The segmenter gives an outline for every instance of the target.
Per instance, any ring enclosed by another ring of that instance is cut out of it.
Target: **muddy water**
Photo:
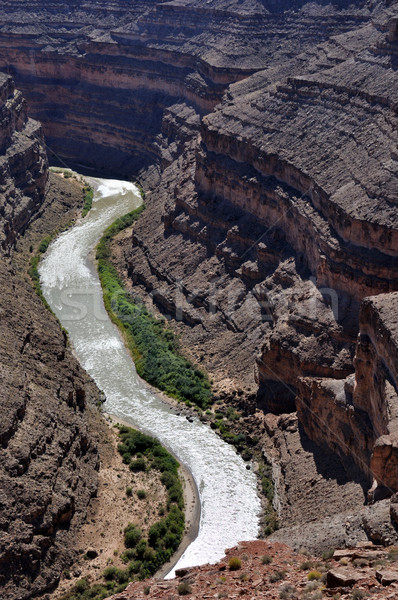
[[[201,506],[200,526],[197,538],[188,547],[175,567],[192,566],[216,561],[224,555],[224,550],[240,541],[256,538],[258,533],[260,504],[256,491],[255,475],[246,469],[246,465],[231,446],[225,443],[212,431],[198,420],[189,423],[186,418],[173,414],[167,406],[141,382],[117,329],[110,320],[103,306],[101,289],[91,252],[106,227],[119,217],[140,205],[141,201],[136,187],[130,183],[111,180],[90,179],[95,191],[92,209],[85,219],[68,231],[60,235],[51,245],[40,267],[40,274],[44,295],[64,327],[68,330],[71,342],[82,365],[93,378],[106,397],[105,408],[107,412],[160,439],[192,473],[198,488]]]

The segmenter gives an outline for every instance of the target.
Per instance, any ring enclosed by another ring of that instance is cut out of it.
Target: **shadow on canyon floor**
[[[334,479],[340,486],[352,481],[360,485],[363,491],[365,504],[367,500],[367,493],[371,485],[371,482],[353,461],[348,458],[340,458],[337,454],[333,453],[326,447],[322,447],[311,441],[305,433],[301,425],[299,423],[299,431],[301,443],[304,450],[311,453],[313,456],[317,471],[324,479]]]

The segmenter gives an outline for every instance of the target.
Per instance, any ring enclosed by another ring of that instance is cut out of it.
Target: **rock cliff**
[[[199,132],[191,127],[192,144],[185,143],[185,153],[163,170],[163,184],[152,194],[147,213],[133,234],[133,249],[128,260],[131,279],[149,290],[162,310],[190,325],[181,331],[187,343],[197,345],[196,359],[202,359],[214,378],[221,393],[239,390],[249,410],[256,407],[278,413],[297,410],[301,425],[312,440],[356,461],[370,482],[377,471],[381,482],[381,456],[389,457],[391,442],[380,436],[387,435],[397,393],[396,380],[389,375],[387,392],[371,392],[359,369],[370,368],[363,355],[373,351],[373,368],[366,373],[377,372],[382,387],[391,367],[382,368],[384,339],[366,350],[362,330],[370,313],[361,308],[361,335],[356,346],[361,301],[367,296],[381,293],[380,302],[388,302],[389,293],[397,289],[397,150],[396,145],[397,109],[395,20],[391,9],[374,15],[370,21],[349,33],[340,34],[293,59],[278,64],[230,86],[221,103],[201,121]],[[203,357],[200,348],[205,342],[208,351]],[[159,215],[159,204],[164,201],[163,216]],[[384,481],[391,487],[392,475]],[[379,330],[372,339],[380,339]]]
[[[126,176],[139,175],[147,193],[147,208],[124,252],[122,268],[140,292],[171,319],[188,352],[211,373],[217,397],[239,406],[247,416],[247,425],[260,432],[264,450],[273,462],[280,513],[286,515],[301,494],[316,506],[316,491],[328,480],[328,472],[318,466],[329,450],[344,461],[334,472],[332,503],[323,494],[322,517],[338,510],[339,491],[359,466],[356,489],[343,500],[352,508],[364,501],[363,490],[375,483],[396,490],[395,406],[397,397],[393,303],[398,285],[397,150],[397,1],[336,2],[193,0],[127,3],[123,2],[48,3],[24,0],[17,4],[5,1],[0,9],[0,67],[13,74],[30,103],[33,116],[40,119],[54,158]],[[302,473],[303,491],[294,486],[296,458],[306,447],[312,450],[311,474]],[[300,524],[309,519],[303,499],[300,513],[290,517]],[[299,422],[287,420],[280,414],[297,411]]]
[[[16,3],[5,1],[0,8],[0,67],[12,75],[30,103],[31,114],[43,124],[48,145],[54,153],[52,160],[59,154],[69,165],[78,163],[126,176],[159,160],[158,140],[164,109],[182,100],[202,115],[212,110],[229,84],[244,78],[277,59],[283,60],[340,31],[346,31],[368,19],[369,7],[363,8],[361,2],[351,3],[348,9],[342,1],[333,6],[323,1],[315,7],[298,2],[279,3],[250,0],[241,3],[222,0],[195,0],[160,3],[141,0],[133,4],[118,0],[104,4],[91,0],[84,3],[53,3],[26,0]]]
[[[97,444],[89,425],[94,428],[97,417],[92,405],[98,392],[72,356],[66,338],[56,321],[44,307],[26,276],[28,248],[65,221],[67,212],[76,208],[76,202],[81,202],[81,192],[68,183],[48,181],[47,159],[40,125],[28,118],[25,101],[8,76],[0,75],[0,165],[0,225],[1,247],[0,274],[1,296],[0,321],[0,376],[1,386],[0,409],[0,585],[4,599],[29,598],[53,587],[73,554],[72,541],[75,529],[84,519],[89,500],[96,493],[99,462]],[[43,221],[36,220],[45,214]]]
[[[15,90],[12,78],[0,73],[0,223],[0,243],[3,252],[7,252],[15,242],[17,236],[23,233],[35,212],[39,209],[44,198],[44,193],[48,176],[46,155],[43,136],[40,124],[28,118],[26,103],[21,93]]]

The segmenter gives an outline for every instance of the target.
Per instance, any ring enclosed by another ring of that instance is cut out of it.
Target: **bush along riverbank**
[[[263,456],[259,437],[246,434],[244,420],[240,410],[217,400],[214,406],[209,381],[206,375],[186,360],[180,353],[178,340],[164,319],[158,318],[150,314],[140,299],[126,291],[115,267],[112,263],[110,245],[115,235],[132,224],[140,216],[142,207],[117,221],[107,229],[97,248],[98,270],[104,296],[104,302],[110,316],[123,332],[136,366],[138,374],[154,386],[191,407],[188,411],[195,410],[203,422],[207,422],[225,442],[232,444],[246,461],[252,461],[257,464],[258,487],[263,506],[263,535],[267,536],[278,528],[277,514],[273,506],[274,490],[270,468]]]
[[[92,207],[92,204],[94,192],[92,187],[88,185],[86,185],[83,189],[84,196],[83,201],[82,218],[84,218],[88,213]]]
[[[98,261],[98,270],[103,292],[105,306],[112,320],[123,332],[136,366],[137,372],[142,378],[171,397],[188,404],[195,404],[202,409],[208,408],[212,401],[211,386],[206,374],[195,366],[182,355],[177,337],[169,328],[165,319],[156,317],[149,312],[140,299],[124,289],[124,285],[110,259],[110,242],[117,233],[132,225],[142,212],[143,206],[115,221],[106,231],[97,247],[96,257]]]
[[[161,482],[167,491],[167,499],[164,506],[159,509],[159,520],[152,524],[145,533],[135,523],[130,523],[124,530],[125,551],[121,556],[122,561],[126,564],[126,568],[106,567],[102,574],[102,582],[91,585],[87,578],[80,579],[71,590],[62,596],[61,600],[102,600],[112,594],[123,591],[129,582],[145,579],[153,575],[161,566],[167,562],[178,548],[183,536],[185,524],[183,490],[178,471],[179,463],[156,439],[125,426],[119,426],[120,441],[118,451],[132,472],[155,470],[161,474]],[[126,493],[131,493],[131,488],[127,488]]]
[[[221,400],[216,400],[211,410],[207,410],[200,415],[201,420],[208,423],[213,430],[226,442],[232,444],[245,461],[251,461],[255,467],[258,483],[258,491],[262,501],[262,533],[260,537],[269,535],[279,528],[278,517],[273,505],[274,495],[274,485],[272,479],[272,467],[267,461],[262,451],[261,436],[260,432],[247,434],[246,418],[238,407],[234,407]]]

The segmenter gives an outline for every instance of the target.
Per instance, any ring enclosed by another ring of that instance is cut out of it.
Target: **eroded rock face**
[[[4,1],[0,9],[0,68],[11,73],[29,101],[32,115],[42,122],[49,146],[67,162],[80,163],[127,176],[159,160],[158,136],[165,108],[183,100],[202,115],[210,112],[219,101],[228,85],[266,67],[270,61],[283,60],[339,32],[348,30],[369,18],[369,9],[360,2],[329,4],[323,1],[314,6],[290,1],[282,3],[248,0],[236,2],[196,0],[161,3],[141,0],[132,4],[119,0],[111,2],[50,2],[26,0],[16,3]]]
[[[9,77],[0,74],[0,357],[0,446],[0,588],[7,599],[27,599],[53,587],[73,555],[73,537],[75,529],[84,519],[90,498],[96,493],[99,462],[97,446],[89,427],[90,419],[94,424],[96,412],[92,406],[98,392],[71,354],[65,335],[35,293],[26,273],[28,263],[15,253],[16,242],[28,252],[28,238],[33,222],[44,212],[43,224],[34,223],[43,237],[65,221],[67,214],[81,198],[81,191],[66,181],[48,184],[47,159],[40,125],[28,118],[25,102]],[[36,236],[35,245],[41,238]]]
[[[8,598],[28,598],[53,586],[70,559],[72,531],[84,518],[87,505],[97,487],[98,452],[88,425],[88,403],[92,402],[93,392],[85,375],[71,356],[66,341],[54,319],[50,318],[30,284],[20,279],[9,265],[2,260],[0,270],[1,293],[0,350],[1,365],[0,432],[1,451],[0,464],[0,584],[3,594]]]
[[[311,439],[355,460],[371,484],[372,476],[381,472],[395,452],[391,438],[374,443],[392,427],[391,409],[396,393],[396,381],[382,374],[378,383],[367,385],[383,361],[384,339],[375,331],[373,346],[366,349],[362,328],[368,317],[365,302],[359,324],[359,307],[366,296],[379,294],[381,304],[398,288],[397,152],[396,143],[397,113],[396,44],[390,32],[393,8],[375,13],[372,20],[284,63],[274,65],[231,86],[218,107],[202,119],[199,134],[191,127],[191,142],[185,138],[184,154],[166,164],[159,187],[150,196],[146,213],[135,230],[128,265],[133,282],[151,292],[157,305],[166,313],[189,324],[189,328],[178,327],[195,356],[209,369],[221,394],[232,389],[239,390],[248,410],[258,408],[279,413],[297,409],[300,421]],[[163,147],[171,146],[163,129]],[[202,354],[200,344],[210,351]]]
[[[397,319],[398,301],[398,293],[365,299],[362,305],[360,317],[360,334],[357,347],[356,360],[356,386],[354,390],[354,402],[362,409],[365,405],[371,416],[374,427],[376,439],[371,460],[371,466],[372,472],[379,485],[396,491],[398,487],[398,396],[397,392],[398,386],[398,323]]]
[[[44,140],[40,124],[28,118],[26,103],[20,92],[15,90],[14,83],[10,77],[0,73],[0,224],[0,242],[2,251],[6,253],[14,243],[17,236],[23,233],[32,217],[39,209],[44,198],[44,193],[48,177],[47,164],[47,157],[44,146]]]

